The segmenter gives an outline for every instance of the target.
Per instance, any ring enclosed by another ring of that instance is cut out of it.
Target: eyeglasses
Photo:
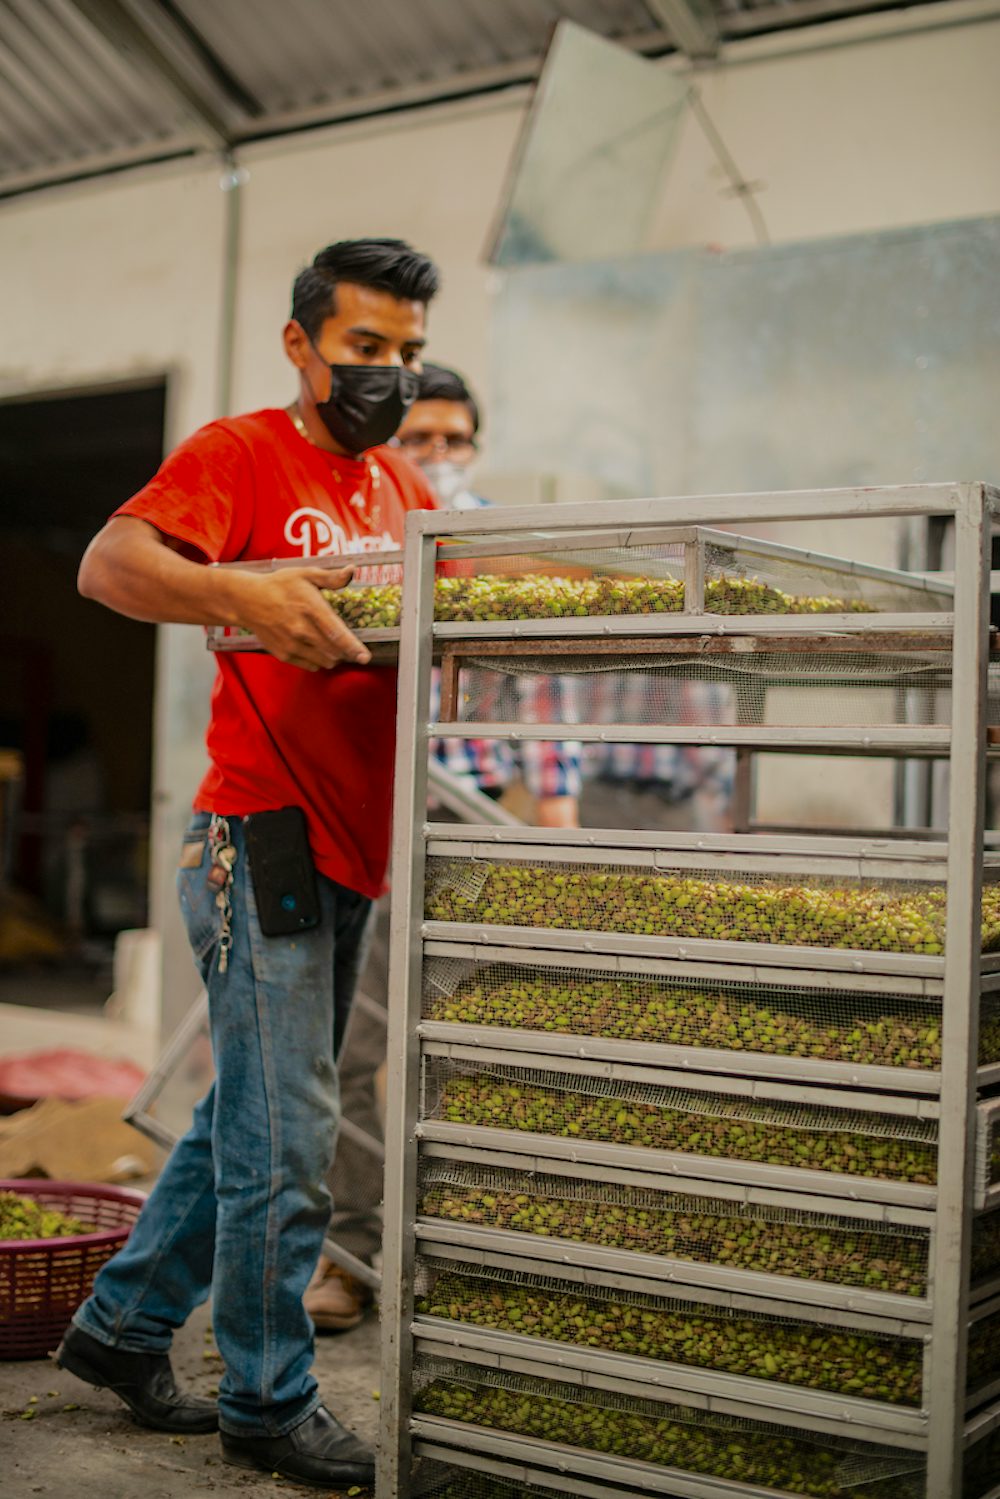
[[[416,431],[398,437],[399,444],[411,457],[425,456],[437,450],[443,451],[450,457],[473,454],[477,445],[474,438],[458,434],[429,433]]]

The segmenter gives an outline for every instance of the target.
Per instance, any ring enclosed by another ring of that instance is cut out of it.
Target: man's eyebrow
[[[348,329],[348,335],[364,338],[381,343],[391,342],[385,334],[360,326],[355,326]],[[423,337],[404,340],[404,347],[420,349],[426,345],[427,340]]]

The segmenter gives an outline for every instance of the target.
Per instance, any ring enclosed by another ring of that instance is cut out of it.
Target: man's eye
[[[361,343],[356,345],[356,351],[365,358],[375,357],[378,352],[378,347],[370,343]]]
[[[419,350],[409,350],[403,352],[402,356],[404,364],[408,367],[415,367],[419,369],[421,363]]]

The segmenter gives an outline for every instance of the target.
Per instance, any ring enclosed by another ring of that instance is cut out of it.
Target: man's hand
[[[365,666],[371,659],[370,652],[347,627],[323,598],[319,589],[342,589],[354,575],[351,568],[336,570],[309,567],[282,569],[266,574],[245,574],[240,577],[239,623],[252,631],[271,654],[281,661],[309,671],[328,669],[344,662]],[[239,576],[234,570],[230,578]]]
[[[318,590],[343,588],[351,579],[354,569],[288,568],[261,574],[233,568],[210,568],[181,555],[182,543],[158,531],[153,525],[134,516],[116,516],[94,537],[81,563],[78,584],[81,594],[131,618],[156,623],[218,625],[251,629],[277,659],[310,671],[329,669],[343,662],[366,665],[371,655],[328,605]]]

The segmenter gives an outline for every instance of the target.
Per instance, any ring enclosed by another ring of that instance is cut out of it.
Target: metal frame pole
[[[933,1314],[930,1381],[927,1499],[952,1499],[962,1491],[962,1458],[966,1403],[966,1356],[975,1163],[976,1094],[981,976],[981,913],[989,607],[989,509],[982,485],[964,486],[956,507],[955,610],[953,657],[952,733],[947,892],[947,933],[943,1019],[937,1204],[933,1261]]]
[[[428,743],[436,542],[419,529],[420,511],[407,520],[398,686],[397,737],[392,850],[393,891],[390,936],[387,1110],[381,1333],[382,1380],[376,1492],[380,1499],[395,1499],[408,1492],[411,1449],[410,1424],[413,1342],[410,1332],[413,1310],[417,1161],[414,1125],[418,1111],[420,1064],[418,1030],[421,994],[421,926],[423,915],[425,852],[423,829],[426,816],[428,781]]]
[[[123,1109],[122,1119],[168,1150],[172,1149],[179,1137],[149,1113],[178,1064],[187,1054],[198,1035],[207,1031],[209,1016],[208,992],[202,988],[188,1011],[168,1041],[156,1062],[139,1088]]]
[[[753,825],[755,814],[755,790],[756,768],[753,748],[741,747],[735,751],[735,770],[733,786],[732,813],[734,833],[749,833]]]
[[[705,607],[705,574],[706,548],[704,540],[696,534],[695,539],[686,543],[684,549],[685,594],[684,599],[685,614],[703,614]]]
[[[611,504],[606,500],[518,508],[514,527],[508,511],[483,509],[464,511],[418,511],[409,522],[427,534],[444,537],[509,536],[515,529],[521,539],[525,531],[538,532],[547,540],[561,532],[628,530],[651,527],[696,527],[700,529],[786,520],[823,521],[953,513],[962,502],[962,488],[942,483],[873,488],[865,487],[636,498]],[[516,555],[525,551],[524,539],[484,543],[481,555]],[[460,558],[463,552],[448,546],[447,559]],[[644,536],[629,536],[627,545],[642,545]],[[735,545],[742,538],[726,536]],[[572,542],[577,548],[581,541],[577,535]],[[591,548],[596,544],[593,538],[587,538]],[[810,554],[815,563],[821,554]],[[764,544],[773,552],[773,544]]]

